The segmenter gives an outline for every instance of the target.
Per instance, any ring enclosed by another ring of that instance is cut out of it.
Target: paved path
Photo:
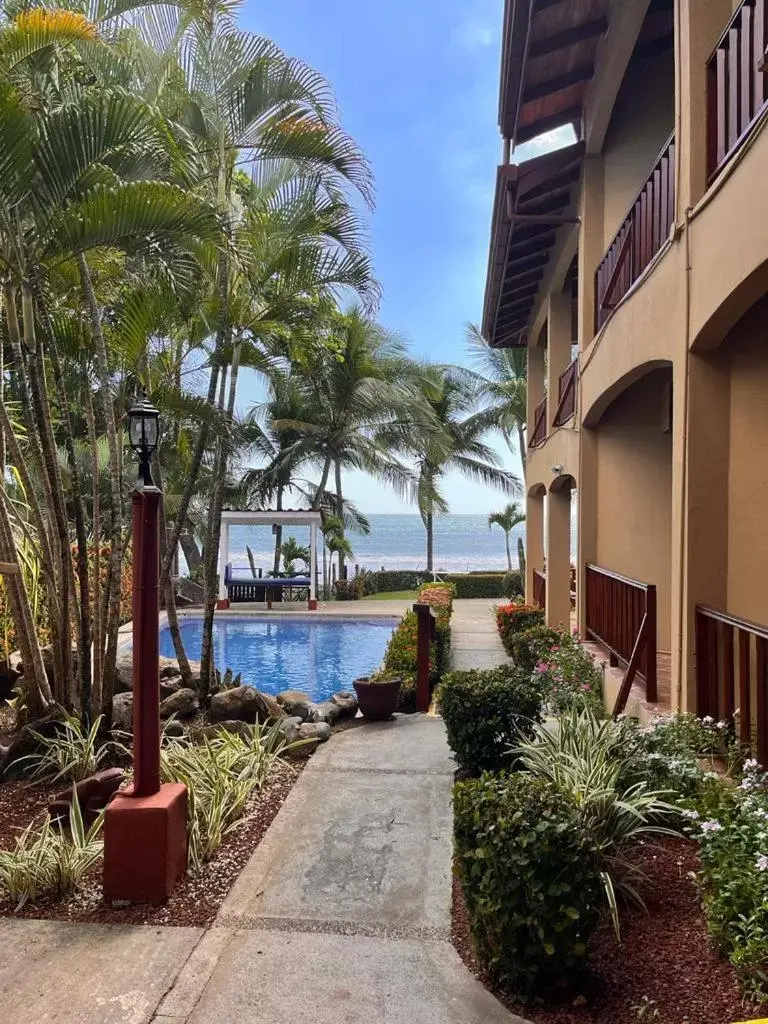
[[[505,653],[498,635],[493,614],[494,608],[499,602],[493,599],[459,599],[454,602],[451,624],[451,666],[455,669],[462,669],[494,667],[510,660]]]
[[[453,768],[440,719],[410,716],[341,733],[314,755],[265,838],[224,903],[216,926],[204,936],[155,1015],[156,1024],[469,1024],[525,1024],[505,1010],[466,970],[450,942],[451,874],[450,870],[451,826],[450,796]]]

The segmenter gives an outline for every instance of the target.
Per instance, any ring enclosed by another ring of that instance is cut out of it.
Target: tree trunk
[[[164,593],[165,605],[168,625],[184,686],[190,688],[194,688],[191,667],[185,649],[179,626],[175,597],[175,593],[173,580],[169,577]],[[157,485],[161,492],[161,496],[159,508],[160,546],[160,555],[161,559],[165,557],[167,545],[167,526],[164,500],[162,474],[159,457],[156,451],[153,461],[153,472]]]
[[[525,482],[526,476],[527,451],[526,446],[525,434],[522,423],[518,420],[516,425],[518,436],[519,453],[521,461],[523,481]]]
[[[322,556],[323,566],[322,570],[323,574],[323,599],[328,600],[328,571],[327,548],[325,541],[325,537],[323,535],[322,550]]]
[[[179,541],[190,575],[202,566],[203,559],[195,537],[190,529],[186,528],[179,534]]]
[[[324,462],[321,477],[312,506],[312,510],[319,510],[322,506],[323,496],[326,488],[332,460],[330,455],[326,455]]]
[[[434,571],[434,551],[433,528],[433,514],[431,505],[424,518],[427,538],[427,563],[426,570],[428,574],[432,575]]]
[[[102,598],[101,587],[101,572],[100,475],[94,410],[90,382],[85,380],[85,408],[91,459],[92,489],[92,538],[93,550],[92,583],[93,612],[92,625],[93,647],[93,691],[92,696],[93,712],[96,717],[101,713],[103,696],[102,682],[104,641],[101,607]]]
[[[102,701],[107,725],[111,724],[111,714],[120,612],[122,564],[123,559],[121,453],[119,446],[112,398],[107,350],[101,323],[99,310],[87,262],[81,252],[78,256],[78,264],[85,302],[89,315],[95,354],[95,361],[109,453],[110,501],[111,526],[110,533],[110,556],[105,623],[106,643],[103,659],[102,682]]]
[[[512,570],[512,565],[510,548],[509,531],[505,531],[505,543],[507,563],[507,570],[510,571]]]
[[[275,545],[273,567],[273,574],[276,575],[280,572],[280,565],[282,541],[283,529],[281,524],[276,524],[275,529]],[[276,494],[276,509],[282,512],[283,489],[283,485],[278,483]]]
[[[525,586],[526,569],[525,548],[523,539],[519,536],[518,541],[518,567],[521,574],[521,578],[524,588]]]
[[[342,545],[345,538],[343,515],[342,476],[341,463],[338,457],[335,461],[336,508],[336,513],[340,526],[340,537]],[[338,551],[339,575],[339,580],[346,580],[346,575],[345,554],[341,546]]]

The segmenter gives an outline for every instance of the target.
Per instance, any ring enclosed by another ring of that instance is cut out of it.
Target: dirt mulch
[[[743,1003],[733,969],[710,947],[697,893],[689,873],[698,868],[695,844],[687,840],[669,840],[644,848],[638,860],[652,882],[644,894],[648,913],[634,907],[622,913],[622,946],[617,945],[610,923],[605,921],[591,941],[584,987],[569,1005],[541,1008],[519,1005],[497,989],[494,994],[512,1011],[537,1024],[629,1024],[640,1019],[660,1024],[725,1024],[768,1016],[768,1005],[760,1007]],[[454,881],[453,942],[466,965],[487,986],[488,980],[473,953],[467,915],[459,881]],[[645,1017],[638,1009],[646,1004]]]
[[[274,770],[264,790],[253,798],[238,826],[224,841],[211,861],[197,875],[188,875],[178,884],[167,902],[157,906],[146,905],[114,906],[103,903],[101,889],[101,860],[88,873],[81,888],[69,897],[46,900],[17,911],[12,904],[0,902],[0,917],[16,917],[96,923],[209,927],[212,923],[221,905],[242,869],[263,837],[307,762],[281,763]],[[0,848],[11,849],[15,837],[30,821],[43,816],[53,791],[30,786],[20,782],[7,782],[0,785]]]

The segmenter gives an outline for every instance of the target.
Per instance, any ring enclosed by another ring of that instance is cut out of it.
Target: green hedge
[[[486,770],[497,771],[514,765],[507,751],[522,739],[532,736],[534,722],[541,722],[542,700],[541,691],[528,674],[513,666],[501,665],[496,668],[450,672],[442,681],[439,692],[440,710],[445,723],[449,744],[460,767],[474,775]]]
[[[513,657],[513,642],[516,635],[535,626],[544,625],[544,613],[542,609],[524,604],[512,603],[500,606],[496,609],[496,622],[501,641],[507,654]]]
[[[541,660],[543,655],[548,653],[552,647],[560,644],[562,639],[561,631],[542,624],[516,633],[512,633],[509,640],[510,654],[517,666],[530,674]]]
[[[454,792],[456,866],[462,884],[477,955],[495,981],[523,1001],[539,995],[553,996],[553,989],[578,979],[585,968],[586,944],[598,921],[601,896],[600,879],[583,844],[576,809],[551,784],[522,773],[497,776],[487,774],[478,779],[457,783]]]
[[[456,587],[456,598],[502,598],[506,595],[504,589],[505,573],[472,573],[470,574],[451,574],[444,577],[446,581],[451,583]]]

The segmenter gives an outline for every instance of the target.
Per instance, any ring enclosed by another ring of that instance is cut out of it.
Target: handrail
[[[547,399],[546,395],[536,408],[534,415],[534,428],[528,444],[529,448],[534,448],[543,444],[547,436]]]
[[[768,85],[765,81],[763,66],[765,60],[768,23],[768,0],[743,0],[730,20],[707,61],[707,149],[708,183],[712,182],[752,132],[768,101]]]
[[[646,589],[654,585],[623,575],[593,563],[586,563],[586,569],[590,570],[617,581],[640,589]]]
[[[696,611],[706,616],[724,624],[738,628],[745,629],[754,634],[768,640],[768,627],[754,622],[750,620],[725,613],[705,605],[697,604]]]
[[[553,420],[553,426],[561,426],[575,415],[575,399],[576,383],[578,376],[578,356],[572,362],[560,376],[558,384],[559,390],[559,402]]]

